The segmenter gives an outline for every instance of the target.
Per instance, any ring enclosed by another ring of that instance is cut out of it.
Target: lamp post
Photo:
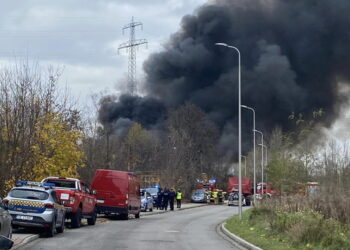
[[[254,203],[254,207],[256,203],[256,153],[255,146],[256,148],[255,133],[255,111],[254,109],[250,107],[245,105],[241,105],[241,107],[252,111],[253,115],[253,170],[254,174],[253,172],[254,177],[253,175],[254,195],[254,199],[253,197]]]
[[[257,145],[261,146],[265,148],[265,168],[266,168],[268,163],[267,150],[267,146],[263,144],[259,144]],[[266,181],[266,187],[267,185],[267,174],[266,172],[265,183]]]
[[[246,169],[247,171],[246,166],[247,157],[243,155],[240,157],[244,158],[245,161],[244,162],[245,173],[244,176],[246,179]]]
[[[239,204],[238,211],[240,221],[242,218],[242,183],[241,162],[241,54],[238,48],[229,45],[225,43],[215,43],[215,45],[219,46],[223,46],[232,49],[236,50],[238,54],[238,135],[238,151],[239,171]]]
[[[264,161],[263,157],[264,159],[263,155],[264,157],[263,152],[264,154],[263,150],[264,142],[263,138],[263,134],[262,132],[258,130],[253,130],[256,132],[260,134],[261,136],[261,141],[262,149],[261,156],[262,154],[261,165],[261,169],[262,173],[261,178],[261,188],[262,188],[261,192],[262,196],[264,192],[263,187],[263,182],[264,178],[263,173],[264,175],[263,170]]]

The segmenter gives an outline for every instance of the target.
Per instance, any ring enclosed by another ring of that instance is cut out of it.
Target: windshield
[[[62,180],[55,180],[49,179],[51,180],[46,180],[45,183],[50,183],[55,185],[55,187],[67,188],[74,189],[76,188],[75,183],[74,181]]]
[[[14,189],[9,193],[10,197],[17,198],[27,199],[40,200],[46,200],[49,196],[49,194],[48,193],[37,190],[18,189]]]
[[[204,191],[202,190],[199,190],[195,191],[193,195],[196,196],[200,196],[204,195]]]
[[[156,195],[158,191],[158,188],[149,188],[145,189],[148,190],[146,191],[153,195]]]

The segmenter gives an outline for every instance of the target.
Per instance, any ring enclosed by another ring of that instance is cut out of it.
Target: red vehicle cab
[[[66,210],[66,218],[71,219],[71,226],[74,228],[79,228],[81,225],[81,219],[86,218],[89,225],[95,225],[97,216],[96,209],[96,200],[94,192],[90,191],[87,185],[82,181],[78,179],[73,178],[57,177],[48,177],[41,181],[47,183],[51,183],[55,185],[55,189],[58,197],[64,206]]]
[[[92,189],[96,190],[97,204],[97,212],[108,215],[117,214],[124,219],[128,219],[128,214],[134,214],[135,218],[139,218],[140,214],[141,207],[140,192],[140,185],[137,177],[135,174],[128,172],[112,170],[98,169],[95,173],[92,183]]]
[[[277,191],[273,189],[271,185],[269,184],[263,183],[263,184],[260,182],[261,183],[257,183],[256,194],[259,195],[259,198],[262,198],[264,194],[268,196],[269,197],[273,196],[271,195],[276,195],[277,193]],[[263,190],[262,188],[263,186]]]

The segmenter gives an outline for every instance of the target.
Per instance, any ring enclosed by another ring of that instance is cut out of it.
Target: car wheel
[[[56,218],[54,218],[54,219],[47,230],[46,231],[46,236],[49,237],[53,237],[56,231]]]
[[[138,219],[140,218],[140,213],[136,213],[138,214],[135,214],[135,218]]]
[[[71,224],[72,228],[80,228],[81,224],[81,215],[82,211],[80,207],[79,207],[77,211],[76,212],[72,214],[71,220]]]
[[[12,227],[10,227],[10,229],[8,237],[10,239],[12,239]]]
[[[153,207],[152,207],[148,210],[151,212],[153,212]]]
[[[95,209],[92,215],[92,217],[87,219],[88,225],[95,225],[96,224],[97,214]]]
[[[121,214],[120,217],[122,220],[128,220],[128,213],[124,214]]]
[[[59,227],[55,230],[57,230],[57,233],[63,233],[65,228],[65,216],[63,216],[60,227]]]

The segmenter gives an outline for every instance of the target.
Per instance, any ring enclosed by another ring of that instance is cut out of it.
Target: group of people
[[[169,205],[170,209],[170,210],[174,210],[174,204],[175,198],[177,203],[177,208],[181,208],[181,204],[182,196],[181,190],[179,188],[176,193],[172,187],[169,191],[169,189],[165,187],[164,189],[160,188],[159,189],[157,194],[156,207],[158,209],[163,210],[167,210]]]

